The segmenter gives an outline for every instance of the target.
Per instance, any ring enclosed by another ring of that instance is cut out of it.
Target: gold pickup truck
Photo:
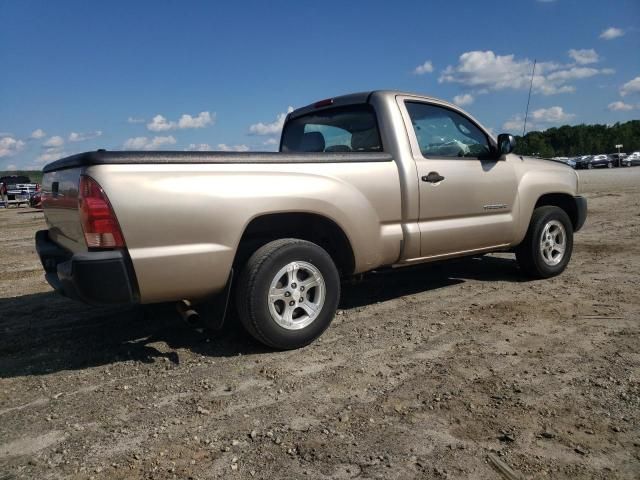
[[[339,303],[341,278],[384,267],[399,267],[493,251],[513,252],[523,274],[543,279],[563,272],[571,257],[574,232],[580,229],[586,218],[586,200],[578,195],[578,177],[572,169],[559,163],[514,155],[514,137],[503,133],[495,139],[479,122],[454,105],[438,99],[394,91],[373,91],[326,99],[291,112],[286,118],[278,152],[135,152],[98,150],[61,159],[44,167],[43,204],[48,229],[37,232],[36,245],[49,283],[63,294],[91,304],[188,302],[195,307],[213,302],[224,306],[215,315],[223,318],[228,297],[235,301],[239,318],[248,332],[264,344],[281,349],[299,348],[313,341],[330,325]]]

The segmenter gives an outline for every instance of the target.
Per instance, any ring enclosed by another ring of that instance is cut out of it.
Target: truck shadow
[[[182,322],[172,308],[114,307],[92,307],[68,300],[52,292],[0,299],[0,379],[28,375],[44,375],[65,370],[75,370],[130,361],[149,363],[164,358],[175,364],[181,363],[180,350],[185,349],[201,355],[217,357],[264,353],[271,351],[254,341],[243,331],[233,316],[222,331],[209,335]],[[357,284],[344,283],[340,309],[349,309],[400,297],[447,287],[472,279],[480,281],[522,281],[513,260],[494,257],[484,257],[368,274]]]
[[[373,303],[385,301],[400,297],[463,283],[468,280],[489,281],[501,281],[518,282],[525,281],[512,258],[506,258],[490,256],[478,256],[408,267],[371,272],[363,276],[362,281],[344,285],[340,304],[340,308],[345,309],[360,307]]]

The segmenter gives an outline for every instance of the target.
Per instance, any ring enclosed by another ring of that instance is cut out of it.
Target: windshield
[[[327,109],[301,116],[290,120],[283,129],[281,151],[286,152],[382,152],[382,147],[376,117],[372,107],[368,105],[361,104]]]

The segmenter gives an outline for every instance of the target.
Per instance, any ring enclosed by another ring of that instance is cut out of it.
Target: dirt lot
[[[169,315],[132,309],[89,308],[54,295],[44,281],[33,247],[33,233],[44,226],[43,214],[23,208],[0,211],[0,479],[31,478],[313,478],[448,478],[503,479],[489,459],[497,458],[524,478],[640,478],[640,168],[582,172],[583,189],[590,202],[590,215],[584,230],[577,235],[573,260],[564,275],[547,281],[524,281],[510,255],[495,255],[368,276],[362,284],[344,286],[340,313],[322,339],[305,350],[272,353],[253,342],[236,327],[209,338]]]

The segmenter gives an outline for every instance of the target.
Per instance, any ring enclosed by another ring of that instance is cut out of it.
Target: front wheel
[[[548,278],[560,274],[566,267],[571,257],[573,245],[573,226],[566,212],[558,207],[552,206],[544,206],[535,209],[533,213],[527,233],[523,241],[516,249],[516,258],[521,269],[526,274],[534,278]]]
[[[607,168],[613,168],[613,164],[610,162],[607,163]]]
[[[587,168],[589,169],[593,169],[595,167],[591,164],[588,164]]]
[[[240,320],[248,333],[265,345],[282,350],[299,348],[309,344],[317,338],[327,329],[334,317],[340,296],[340,283],[338,271],[332,259],[326,251],[314,243],[297,239],[280,239],[266,244],[255,252],[247,262],[239,278],[236,299]]]

